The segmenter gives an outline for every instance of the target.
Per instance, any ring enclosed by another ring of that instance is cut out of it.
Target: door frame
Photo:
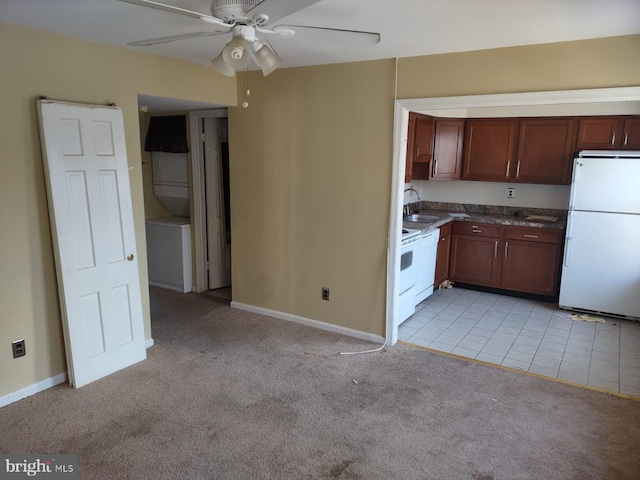
[[[206,192],[205,160],[201,134],[199,126],[204,118],[228,118],[228,107],[223,107],[218,109],[199,110],[188,112],[189,122],[189,133],[191,164],[191,195],[193,202],[191,220],[193,236],[193,256],[195,279],[193,290],[198,293],[207,292],[209,285],[208,278],[207,243]]]
[[[537,92],[444,97],[416,98],[396,100],[394,110],[393,151],[393,161],[391,181],[391,189],[387,263],[387,284],[386,341],[387,345],[394,345],[398,339],[398,329],[393,320],[397,315],[397,293],[399,286],[400,250],[401,243],[402,210],[404,191],[405,160],[407,140],[408,116],[410,111],[428,111],[432,114],[442,111],[443,116],[458,116],[465,114],[467,108],[529,106],[542,105],[640,101],[640,86],[628,87]],[[456,110],[455,114],[450,112]]]

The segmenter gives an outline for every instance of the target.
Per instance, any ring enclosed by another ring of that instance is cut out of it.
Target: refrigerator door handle
[[[564,266],[569,268],[570,263],[570,259],[572,227],[572,223],[571,212],[567,218],[567,226],[565,246],[564,257]]]
[[[575,192],[576,188],[575,187],[579,182],[579,173],[580,169],[578,168],[583,165],[580,161],[580,158],[575,158],[574,162],[573,171],[573,175],[570,193],[569,206],[569,210],[573,210],[575,201]]]

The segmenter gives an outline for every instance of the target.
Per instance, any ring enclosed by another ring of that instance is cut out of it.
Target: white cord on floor
[[[386,345],[386,338],[385,341],[381,347],[371,350],[356,352],[339,352],[339,355],[353,355],[370,353],[374,353],[379,351],[383,349]]]

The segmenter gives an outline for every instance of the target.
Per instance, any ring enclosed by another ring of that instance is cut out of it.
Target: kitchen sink
[[[425,223],[429,223],[441,220],[441,217],[432,215],[420,214],[410,214],[412,215],[405,216],[403,220],[408,222]]]

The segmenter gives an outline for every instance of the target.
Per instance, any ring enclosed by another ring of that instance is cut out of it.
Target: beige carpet
[[[640,479],[640,403],[604,394],[399,345],[376,354],[340,357],[337,352],[372,348],[370,343],[231,309],[207,296],[152,289],[152,323],[155,346],[148,350],[149,360],[75,391],[64,384],[0,409],[0,451],[4,453],[76,453],[80,457],[80,479],[471,479],[475,480],[554,479]]]

